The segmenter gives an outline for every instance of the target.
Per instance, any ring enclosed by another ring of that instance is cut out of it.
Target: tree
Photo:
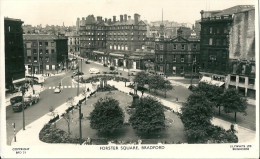
[[[135,77],[134,80],[134,82],[138,83],[139,88],[140,87],[144,87],[144,85],[148,83],[148,80],[149,76],[146,72],[142,71],[140,72],[138,72]]]
[[[164,79],[164,83],[161,88],[161,89],[165,91],[165,97],[166,99],[166,94],[168,90],[172,90],[173,88],[173,87],[170,82],[171,81],[165,80]]]
[[[149,88],[149,89],[153,89],[155,92],[156,94],[156,90],[161,89],[163,88],[164,82],[164,78],[159,75],[150,75],[149,78],[148,82]]]
[[[185,128],[191,129],[195,127],[201,126],[206,128],[207,127],[211,125],[211,120],[214,114],[211,103],[208,100],[205,95],[205,93],[199,92],[195,92],[189,96],[187,102],[185,103],[184,104],[181,109],[182,113],[181,115],[181,119],[184,124]]]
[[[160,102],[155,99],[151,97],[144,97],[135,104],[135,109],[136,109],[132,116],[131,116],[129,120],[133,128],[138,132],[148,134],[155,132],[159,132],[165,129],[165,117],[164,113],[163,106]]]
[[[189,96],[187,102],[183,104],[183,106],[181,109],[182,113],[181,115],[181,119],[184,125],[185,129],[185,133],[187,137],[189,143],[203,143],[208,135],[207,130],[211,125],[211,120],[213,116],[213,109],[211,104],[208,100],[203,92],[195,92]]]
[[[230,113],[234,112],[235,114],[234,118],[236,123],[236,113],[239,112],[244,112],[244,114],[246,114],[247,104],[247,100],[240,95],[237,90],[233,89],[227,89],[224,94],[222,100],[222,104],[226,113]]]
[[[63,117],[67,123],[68,127],[68,135],[70,135],[71,134],[70,129],[70,123],[72,119],[70,115],[70,112],[66,112],[68,113],[65,113]]]
[[[95,106],[94,110],[90,113],[90,124],[91,128],[95,129],[102,133],[104,132],[107,133],[111,132],[115,129],[122,127],[124,119],[124,115],[122,110],[119,106],[119,102],[116,100],[110,97],[105,97],[107,98],[100,98],[94,106]]]
[[[63,117],[67,123],[68,129],[68,135],[70,135],[71,134],[70,129],[70,124],[72,120],[71,115],[70,117],[70,113],[68,110],[64,115]],[[70,107],[73,106],[74,102],[74,98],[73,97],[69,97],[66,102]],[[72,112],[73,114],[73,110],[72,108]]]
[[[219,108],[219,114],[220,116],[220,111],[222,99],[223,94],[224,90],[223,88],[213,85],[210,85],[204,82],[200,82],[197,87],[194,88],[193,92],[204,92],[206,97],[207,97],[207,98],[212,104],[218,108]]]

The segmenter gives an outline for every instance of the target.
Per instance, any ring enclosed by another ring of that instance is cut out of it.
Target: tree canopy
[[[119,102],[116,100],[110,97],[105,97],[107,98],[100,98],[94,106],[95,106],[94,110],[90,113],[90,124],[91,128],[98,130],[100,132],[111,132],[115,129],[122,127],[124,120],[124,115],[122,110],[119,106]]]
[[[236,120],[236,113],[239,112],[244,112],[246,115],[247,104],[247,100],[240,95],[237,90],[233,89],[230,89],[226,90],[223,96],[222,100],[222,104],[226,113],[235,113],[235,122]]]
[[[202,91],[195,91],[194,93],[189,96],[187,102],[183,104],[182,110],[181,119],[183,123],[185,128],[185,132],[187,139],[189,143],[204,143],[208,142],[215,143],[237,143],[238,139],[236,135],[231,131],[227,131],[219,127],[215,126],[211,124],[211,119],[213,118],[214,110],[213,108],[214,104],[208,100],[207,93],[206,93]],[[207,88],[209,87],[205,87],[203,88]]]
[[[211,104],[219,108],[219,116],[220,114],[220,108],[222,104],[222,101],[224,90],[223,88],[213,85],[210,85],[206,83],[202,82],[201,81],[198,85],[198,87],[195,87],[193,90],[193,92],[201,92],[205,93],[206,98],[211,102]]]
[[[139,72],[138,72],[135,77],[134,80],[134,82],[137,82],[139,87],[144,87],[144,85],[148,83],[149,76],[148,73],[147,73],[143,71]]]
[[[165,129],[165,125],[164,120],[165,122],[165,117],[164,113],[163,106],[160,102],[155,99],[154,99],[151,97],[144,97],[136,103],[135,107],[136,109],[132,116],[131,116],[129,121],[134,129],[138,131],[136,132],[142,133],[149,134],[157,132],[161,132],[160,131]]]
[[[199,126],[206,127],[210,125],[211,124],[211,120],[213,116],[214,112],[211,104],[205,96],[205,93],[197,92],[199,93],[194,93],[189,96],[187,102],[185,103],[184,104],[181,109],[182,110],[181,119],[183,122],[186,128],[191,128]]]

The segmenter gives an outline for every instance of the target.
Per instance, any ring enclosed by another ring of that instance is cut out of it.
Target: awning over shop
[[[203,76],[201,80],[200,81],[200,82],[204,82],[208,84],[213,85],[220,87],[220,86],[224,85],[224,82],[220,81],[213,80],[209,77],[207,77]]]
[[[122,54],[111,53],[108,55],[112,56],[119,57],[124,57],[124,54]]]
[[[98,51],[93,51],[93,53],[95,53],[104,55],[104,52]]]
[[[20,78],[22,79],[13,80],[13,84],[25,81],[25,78]]]

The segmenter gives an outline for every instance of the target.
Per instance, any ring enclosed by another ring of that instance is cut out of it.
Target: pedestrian
[[[88,87],[87,89],[88,93],[90,91]]]
[[[142,95],[142,97],[144,93],[144,89],[141,90]]]

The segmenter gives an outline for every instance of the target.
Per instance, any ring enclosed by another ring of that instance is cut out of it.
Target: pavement
[[[54,118],[49,114],[51,113],[48,113],[43,116],[25,127],[25,130],[20,130],[16,135],[17,141],[12,140],[11,145],[16,147],[24,145],[30,146],[33,145],[37,146],[56,145],[70,147],[72,151],[75,149],[79,148],[79,145],[73,144],[51,144],[45,143],[39,140],[39,134],[44,125],[52,118]],[[236,136],[237,134],[239,141],[239,143],[250,143],[255,142],[256,138],[256,132],[246,128],[240,126],[236,126],[238,127]],[[170,102],[161,98],[160,98],[144,93],[144,96],[151,96],[155,98],[167,107],[168,107],[175,112],[177,112],[181,113],[181,104]],[[128,87],[125,87],[125,82],[108,81],[108,84],[115,86],[120,91],[129,94],[129,92],[134,92],[134,90]],[[227,130],[230,129],[231,123],[217,118],[213,118],[212,120],[212,124],[219,126]],[[68,106],[65,102],[53,111],[60,115],[64,113]],[[86,88],[90,88],[91,91],[89,93],[94,91],[97,87],[93,88],[90,84],[86,84]],[[82,96],[80,97],[76,97],[75,100],[78,101]],[[137,91],[138,95],[141,96],[141,91]],[[131,84],[127,81],[127,85]],[[73,81],[74,84],[77,81]]]
[[[80,145],[72,144],[51,144],[45,143],[39,140],[39,134],[44,125],[52,118],[54,118],[49,114],[51,113],[48,113],[43,116],[25,127],[25,130],[21,130],[16,134],[16,138],[17,140],[15,143],[13,138],[11,145],[16,147],[24,145],[31,146],[31,145],[40,146],[38,145],[44,146],[49,145],[53,146],[55,145],[64,146],[68,146],[73,149],[78,147]],[[256,137],[256,132],[245,128],[240,126],[238,126],[237,134],[239,141],[239,143],[251,143],[255,141]],[[119,89],[122,92],[129,94],[129,92],[133,92],[133,89],[126,87],[124,82],[108,81],[108,84],[112,85]],[[159,98],[152,96],[157,99],[164,105],[170,108],[175,112],[177,112],[181,113],[180,109],[181,105],[167,101],[163,99]],[[230,126],[232,123],[216,118],[212,118],[212,124],[219,126],[227,130],[230,129]],[[55,113],[60,115],[64,113],[68,106],[65,102],[54,110]],[[91,89],[89,90],[91,90],[87,96],[96,89],[91,86],[91,84],[87,84],[85,85]],[[81,95],[81,96],[74,98],[76,102],[77,101],[85,96]],[[137,95],[141,96],[141,92],[139,90]],[[144,92],[144,96],[148,96],[149,95],[145,93]],[[131,84],[127,81],[127,85]]]
[[[36,120],[30,124],[25,127],[25,130],[20,130],[16,135],[16,141],[15,143],[14,138],[11,143],[11,146],[16,147],[25,145],[28,146],[43,146],[50,145],[50,144],[43,142],[39,140],[39,134],[44,125],[48,123],[51,118],[52,120],[53,116],[50,112],[49,112],[37,120]],[[57,115],[61,115],[66,112],[67,107],[68,109],[68,105],[66,102],[58,107],[53,111]],[[83,95],[81,94],[78,96],[74,97],[75,104],[76,103],[77,103],[86,96]],[[90,91],[86,94],[87,98],[90,94],[91,93],[95,91],[95,87],[94,89],[91,84],[87,84],[88,88],[90,88]],[[69,145],[67,144],[51,144],[52,146],[55,145]],[[74,144],[69,144],[72,145],[76,145]]]

